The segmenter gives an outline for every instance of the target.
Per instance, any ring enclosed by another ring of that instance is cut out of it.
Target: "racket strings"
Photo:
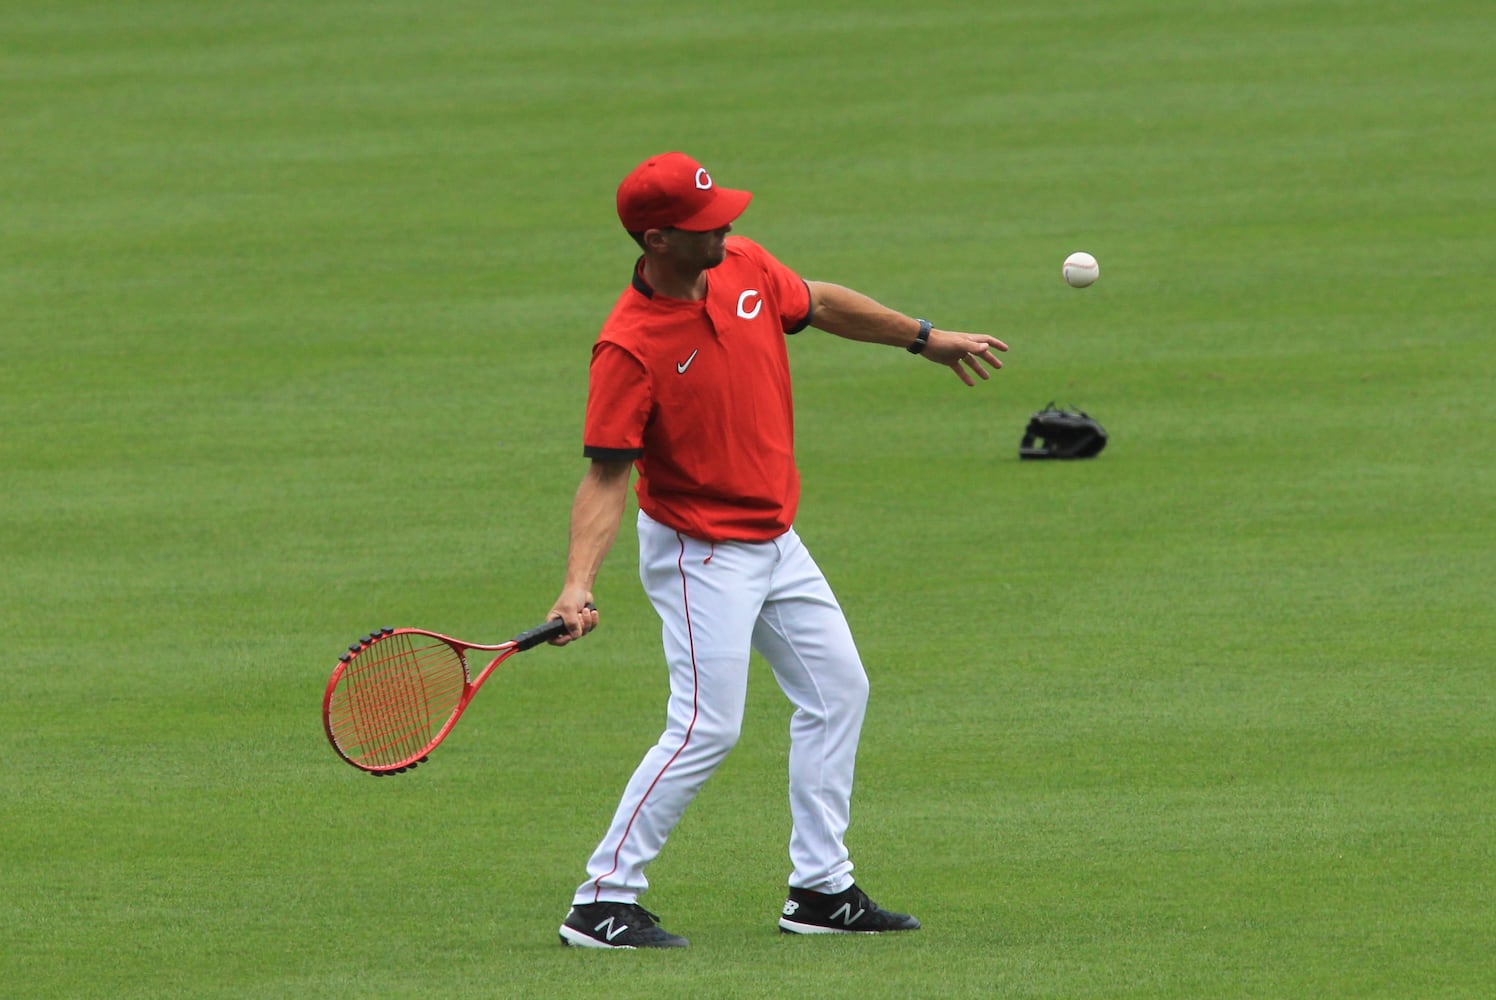
[[[330,726],[336,743],[350,759],[372,766],[386,766],[416,757],[427,748],[460,703],[468,677],[462,656],[448,644],[432,637],[400,633],[386,637],[364,651],[350,662],[334,693],[329,713]]]

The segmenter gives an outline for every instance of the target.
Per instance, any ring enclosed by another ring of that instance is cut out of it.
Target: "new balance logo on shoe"
[[[609,917],[604,921],[595,926],[594,931],[602,933],[606,940],[611,943],[616,938],[629,929],[629,924],[620,924],[615,927],[615,917]]]
[[[831,920],[841,919],[844,926],[850,926],[866,912],[864,908],[859,908],[854,915],[851,912],[851,902],[844,904],[830,915]]]
[[[921,925],[916,918],[907,914],[884,910],[858,887],[854,885],[840,893],[830,894],[792,887],[778,922],[781,932],[796,934],[833,934],[893,932],[919,929]]]

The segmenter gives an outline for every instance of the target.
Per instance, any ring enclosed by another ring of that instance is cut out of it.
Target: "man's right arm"
[[[598,612],[585,607],[593,601],[592,587],[605,558],[614,543],[626,505],[632,465],[630,461],[593,459],[578,488],[571,513],[570,535],[565,586],[546,618],[563,618],[569,633],[552,642],[563,645],[591,631],[598,624]]]

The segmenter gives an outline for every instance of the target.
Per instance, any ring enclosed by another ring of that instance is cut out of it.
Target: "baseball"
[[[1065,260],[1062,267],[1062,275],[1068,284],[1077,288],[1084,288],[1094,283],[1099,276],[1099,266],[1094,256],[1086,252],[1081,251],[1070,254]]]

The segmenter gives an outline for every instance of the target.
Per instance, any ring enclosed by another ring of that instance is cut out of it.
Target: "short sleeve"
[[[652,404],[652,394],[647,371],[639,360],[623,348],[606,341],[601,341],[594,347],[589,376],[589,389],[584,426],[584,456],[593,459],[631,461],[643,455],[644,432]]]

